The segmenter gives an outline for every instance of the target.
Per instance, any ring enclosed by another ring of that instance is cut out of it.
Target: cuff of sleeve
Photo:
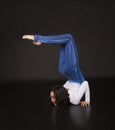
[[[34,42],[38,42],[39,40],[39,39],[38,35],[34,35]]]

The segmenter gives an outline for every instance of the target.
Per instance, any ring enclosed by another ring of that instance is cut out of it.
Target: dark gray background
[[[115,78],[115,68],[114,70],[115,62],[114,58],[115,52],[115,42],[114,38],[115,26],[115,8],[114,1],[93,1],[63,0],[54,1],[54,0],[47,1],[39,0],[25,0],[7,1],[3,0],[5,1],[1,1],[0,8],[0,81],[15,80],[54,80],[63,79],[63,77],[59,74],[58,69],[58,62],[59,46],[43,45],[39,47],[34,46],[30,41],[22,40],[22,36],[25,34],[55,35],[56,34],[71,33],[75,39],[78,49],[81,70],[82,70],[86,78]]]

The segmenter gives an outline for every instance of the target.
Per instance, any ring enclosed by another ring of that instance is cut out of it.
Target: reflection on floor
[[[29,82],[31,81],[23,82],[12,82],[0,83],[0,129],[7,130],[24,130],[30,130],[37,130],[41,129],[41,130],[45,129],[52,130],[113,130],[115,129],[114,122],[115,111],[114,90],[115,85],[114,83],[114,79],[109,79],[91,80],[90,78],[89,82],[91,94],[91,104],[89,107],[85,108],[78,105],[79,106],[68,105],[58,108],[53,107],[49,102],[49,92],[53,85],[54,86],[59,82],[51,81],[45,81],[35,82],[36,81]],[[64,80],[59,83],[64,84]]]

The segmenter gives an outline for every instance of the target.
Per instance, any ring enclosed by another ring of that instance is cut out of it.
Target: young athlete
[[[79,64],[78,54],[76,44],[71,34],[62,34],[60,35],[43,36],[41,35],[25,35],[22,37],[23,39],[32,40],[34,45],[36,45],[38,46],[42,44],[56,44],[61,46],[60,53],[59,66],[59,70],[61,74],[67,78],[67,80],[64,85],[60,86],[57,86],[53,88],[52,89],[50,92],[50,99],[51,103],[55,106],[59,106],[65,104],[72,103],[70,104],[76,105],[81,104],[81,106],[89,106],[90,104],[90,91],[88,81],[86,81],[80,69]],[[82,101],[81,100],[84,94],[86,100]]]

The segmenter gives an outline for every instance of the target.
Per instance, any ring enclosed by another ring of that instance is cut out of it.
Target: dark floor
[[[114,90],[115,85],[114,82],[115,80],[109,79],[91,80],[90,78],[89,82],[91,94],[91,106],[86,108],[79,106],[68,105],[57,109],[50,104],[49,101],[49,96],[48,94],[50,89],[58,83],[58,81],[56,82],[50,82],[46,81],[42,82],[29,82],[31,81],[23,82],[12,82],[0,83],[0,130],[42,130],[46,129],[51,130],[114,130],[115,128],[114,118],[115,116],[115,111]],[[64,80],[59,83],[64,84]]]

